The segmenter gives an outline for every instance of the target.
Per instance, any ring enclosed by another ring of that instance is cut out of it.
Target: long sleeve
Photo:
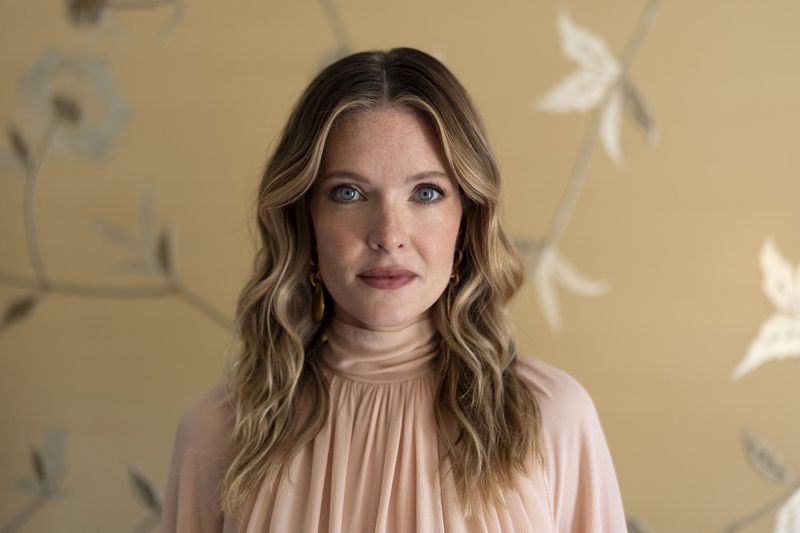
[[[542,441],[545,464],[545,474],[549,488],[554,523],[557,533],[625,533],[627,529],[623,503],[613,462],[593,400],[583,386],[567,372],[538,360],[529,360],[521,365],[521,375],[532,384],[534,393],[539,401],[542,415]]]
[[[160,532],[165,533],[218,533],[223,531],[223,517],[218,504],[220,484],[226,469],[226,447],[232,426],[231,410],[227,408],[223,385],[218,385],[205,393],[190,407],[180,420],[175,436],[162,513]]]

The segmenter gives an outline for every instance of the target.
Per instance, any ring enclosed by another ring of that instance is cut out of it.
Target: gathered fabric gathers
[[[537,398],[543,418],[541,445],[546,464],[520,477],[517,487],[503,491],[501,504],[479,509],[468,519],[462,514],[452,475],[440,476],[439,452],[434,411],[437,360],[440,341],[430,317],[397,329],[376,331],[332,319],[325,332],[318,354],[330,385],[330,414],[324,428],[292,460],[276,491],[263,482],[238,517],[223,516],[210,505],[225,467],[208,468],[215,457],[221,457],[232,420],[232,408],[226,403],[222,384],[205,393],[184,416],[176,439],[162,522],[162,531],[284,532],[459,532],[623,533],[626,529],[622,502],[613,465],[592,400],[583,387],[567,373],[541,361],[522,356],[515,358],[515,369]],[[201,425],[206,433],[220,436],[203,442],[190,442],[198,430]]]

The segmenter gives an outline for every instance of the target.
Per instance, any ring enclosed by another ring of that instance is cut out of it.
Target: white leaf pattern
[[[578,71],[566,77],[535,104],[536,109],[542,111],[565,113],[570,112],[584,112],[590,110],[599,104],[605,94],[607,88],[602,79],[598,77],[596,73],[587,71]]]
[[[760,250],[760,264],[762,272],[762,287],[766,295],[779,310],[800,318],[800,263],[794,270],[789,261],[782,256],[771,235],[765,241]]]
[[[775,313],[761,325],[758,336],[751,344],[745,357],[734,370],[731,379],[736,380],[751,372],[765,363],[771,361],[800,356],[800,320],[780,313]]]
[[[784,504],[777,513],[776,522],[774,533],[796,533],[800,532],[800,490],[796,490],[793,494]]]
[[[618,79],[620,72],[620,65],[609,51],[604,41],[587,30],[573,22],[566,11],[561,10],[558,17],[558,27],[562,52],[579,65],[580,69],[565,78],[536,103],[536,109],[554,112],[586,111],[599,105],[611,85]]]
[[[623,164],[623,158],[620,146],[620,130],[622,103],[623,99],[621,89],[616,88],[610,96],[608,101],[603,108],[600,120],[600,131],[601,139],[608,155],[616,164]]]
[[[609,90],[613,90],[601,112],[601,135],[603,144],[610,158],[616,163],[621,163],[622,157],[619,138],[622,107],[622,92],[616,84],[621,74],[621,66],[611,53],[603,40],[586,29],[574,23],[566,11],[560,10],[558,18],[558,27],[562,52],[579,65],[579,69],[567,76],[535,103],[535,110],[564,113],[569,112],[583,112],[593,109],[602,103]]]
[[[556,284],[560,283],[574,293],[590,297],[602,294],[609,290],[609,284],[604,281],[597,281],[591,280],[582,275],[578,270],[553,247],[548,247],[540,252],[542,256],[539,260],[537,268],[533,276],[533,281],[540,307],[552,331],[561,332],[562,326],[556,289]]]
[[[783,257],[775,244],[774,239],[770,236],[765,241],[761,248],[759,256],[762,273],[762,287],[769,300],[779,309],[761,325],[757,338],[752,341],[744,358],[732,372],[731,379],[736,380],[751,372],[765,363],[771,361],[800,356],[800,264],[796,269]]]
[[[619,64],[610,52],[604,40],[578,24],[574,23],[566,10],[560,9],[558,17],[558,26],[561,48],[565,56],[579,64],[582,68],[608,74],[611,79],[615,79],[619,72]]]

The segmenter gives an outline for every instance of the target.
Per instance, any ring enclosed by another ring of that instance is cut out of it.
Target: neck
[[[421,376],[431,371],[435,366],[435,358],[438,352],[439,344],[432,318],[428,315],[421,315],[417,320],[401,326],[383,327],[366,327],[343,320],[339,315],[334,315],[326,330],[321,354],[322,362],[335,373],[356,381],[383,383],[406,380]]]

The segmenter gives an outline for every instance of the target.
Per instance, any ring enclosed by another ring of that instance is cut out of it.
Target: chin
[[[426,310],[370,309],[354,309],[350,311],[345,310],[350,316],[363,325],[369,328],[394,328],[403,326],[419,320],[420,316],[426,312]]]

